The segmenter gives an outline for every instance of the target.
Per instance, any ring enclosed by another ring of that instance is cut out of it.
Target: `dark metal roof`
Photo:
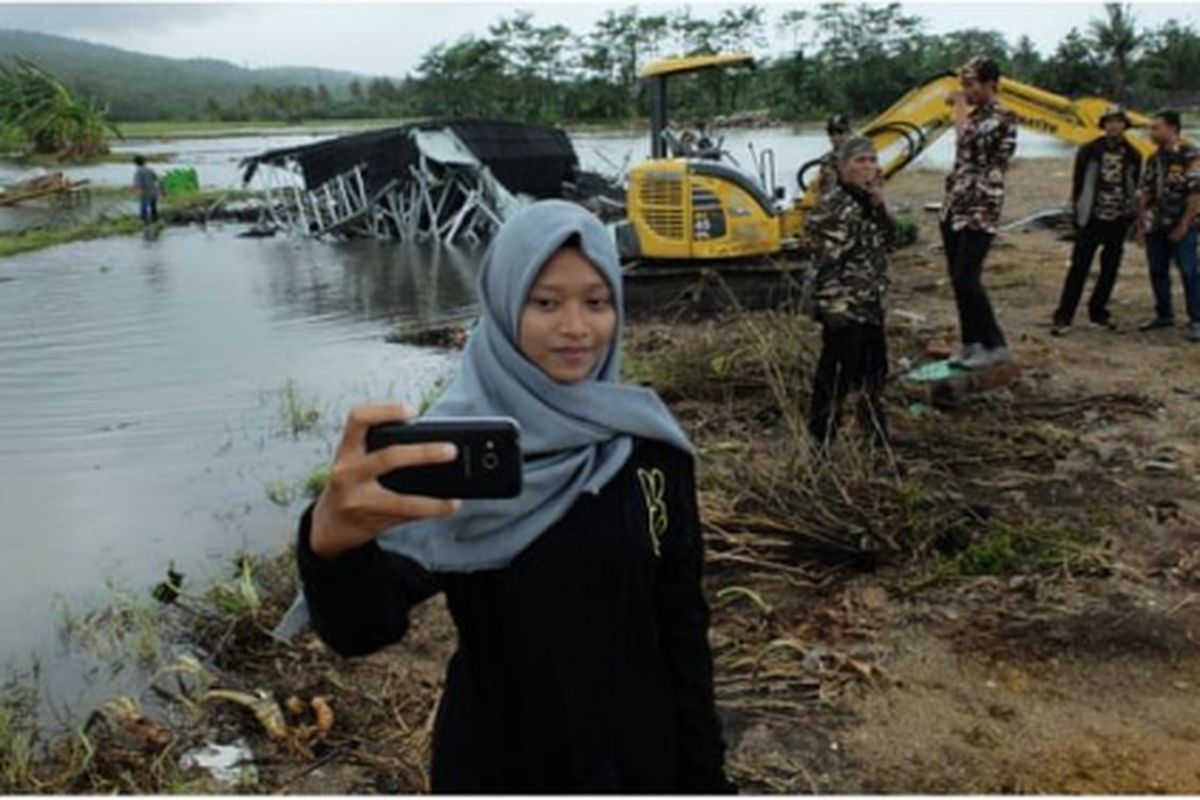
[[[243,182],[249,182],[260,164],[278,165],[293,159],[299,164],[307,187],[314,188],[337,175],[361,165],[368,194],[374,194],[392,180],[408,177],[408,166],[416,160],[417,152],[412,133],[417,130],[451,129],[510,191],[541,197],[558,196],[562,190],[562,183],[573,178],[578,168],[578,159],[567,133],[554,127],[498,120],[455,120],[432,121],[342,136],[306,145],[270,150],[243,160]]]

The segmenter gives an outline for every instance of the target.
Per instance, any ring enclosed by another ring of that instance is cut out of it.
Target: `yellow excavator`
[[[859,134],[872,139],[880,156],[880,165],[886,179],[909,164],[944,133],[953,129],[953,111],[947,99],[949,94],[959,88],[959,80],[954,73],[944,73],[913,89],[863,128]],[[1078,147],[1102,135],[1100,119],[1111,101],[1095,97],[1085,97],[1073,100],[1012,79],[1001,78],[996,99],[1000,105],[1015,114],[1021,126],[1033,131],[1057,137]],[[1144,131],[1150,120],[1144,114],[1128,111],[1131,127],[1127,135],[1131,143],[1145,159],[1156,149]],[[807,208],[812,207],[819,197],[818,188],[806,185],[804,174],[818,162],[812,161],[802,167],[800,173],[805,192],[800,204]]]
[[[619,248],[626,259],[656,260],[719,260],[777,253],[798,235],[803,222],[802,211],[794,204],[783,203],[782,192],[769,191],[760,177],[746,173],[722,154],[719,144],[707,152],[690,151],[668,127],[668,82],[673,77],[705,70],[753,66],[754,57],[742,52],[666,59],[649,64],[641,73],[649,88],[651,158],[632,167],[627,174],[626,220],[615,229]]]
[[[720,159],[720,152],[695,154],[683,149],[668,129],[668,78],[701,70],[753,65],[753,57],[742,53],[659,60],[647,66],[641,75],[649,82],[651,106],[651,158],[630,168],[627,177],[626,218],[617,228],[617,238],[623,257],[651,265],[656,262],[711,261],[769,255],[802,247],[805,216],[820,196],[814,180],[807,186],[804,177],[819,161],[806,163],[799,171],[802,192],[789,202],[763,184],[764,167],[774,161],[765,157],[756,176]],[[858,132],[874,141],[885,179],[903,169],[953,126],[953,111],[947,97],[960,86],[955,73],[944,73],[917,86]],[[1109,101],[1090,96],[1074,100],[1004,77],[998,86],[998,103],[1015,114],[1021,126],[1081,146],[1102,134],[1098,121]],[[1155,149],[1144,132],[1148,117],[1128,111],[1132,126],[1127,136],[1144,157]]]

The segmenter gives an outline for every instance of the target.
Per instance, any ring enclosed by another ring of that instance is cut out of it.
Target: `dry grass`
[[[1140,396],[1057,398],[1045,397],[1005,398],[990,405],[985,413],[967,413],[924,421],[910,420],[899,392],[890,392],[889,417],[904,421],[920,436],[901,456],[887,447],[877,447],[851,422],[828,458],[819,454],[806,434],[805,415],[816,347],[813,324],[795,313],[776,311],[738,314],[684,328],[648,327],[630,342],[628,377],[656,388],[678,411],[701,450],[701,493],[713,564],[737,564],[765,572],[811,575],[842,567],[917,562],[937,554],[960,551],[994,531],[1009,532],[978,485],[988,470],[1007,469],[1008,488],[1015,486],[1012,471],[1021,465],[1032,482],[1070,447],[1076,434],[1069,426],[1084,408],[1111,414],[1148,413],[1154,405]],[[973,467],[970,484],[964,480],[964,468]]]

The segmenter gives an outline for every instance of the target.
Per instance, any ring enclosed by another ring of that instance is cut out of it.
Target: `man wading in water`
[[[134,158],[135,170],[133,181],[133,188],[139,195],[139,215],[143,224],[148,226],[157,222],[158,218],[157,202],[161,192],[161,182],[156,172],[146,164],[145,158],[139,155]]]
[[[733,791],[723,772],[724,743],[715,710],[707,607],[702,586],[703,548],[697,510],[692,446],[657,394],[619,382],[619,341],[623,322],[620,267],[611,236],[598,219],[574,204],[552,199],[532,204],[504,224],[486,255],[480,279],[482,314],[464,352],[462,372],[429,416],[509,416],[521,425],[525,488],[515,500],[455,502],[391,494],[375,480],[392,469],[454,460],[453,445],[395,446],[367,454],[363,437],[370,425],[410,418],[412,411],[396,406],[361,406],[350,414],[327,487],[300,524],[298,560],[315,630],[341,655],[367,654],[403,638],[413,606],[443,592],[458,634],[433,731],[432,787],[436,792],[708,793]]]

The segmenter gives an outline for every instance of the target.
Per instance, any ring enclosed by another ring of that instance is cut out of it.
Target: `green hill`
[[[243,94],[256,84],[266,88],[289,86],[324,86],[332,93],[343,93],[351,81],[365,77],[350,72],[308,67],[288,67],[249,69],[215,59],[175,59],[138,53],[59,36],[16,30],[0,30],[0,59],[18,56],[29,60],[58,76],[80,95],[94,97],[110,107],[112,116],[117,120],[184,119],[199,116],[208,97],[223,101]]]

